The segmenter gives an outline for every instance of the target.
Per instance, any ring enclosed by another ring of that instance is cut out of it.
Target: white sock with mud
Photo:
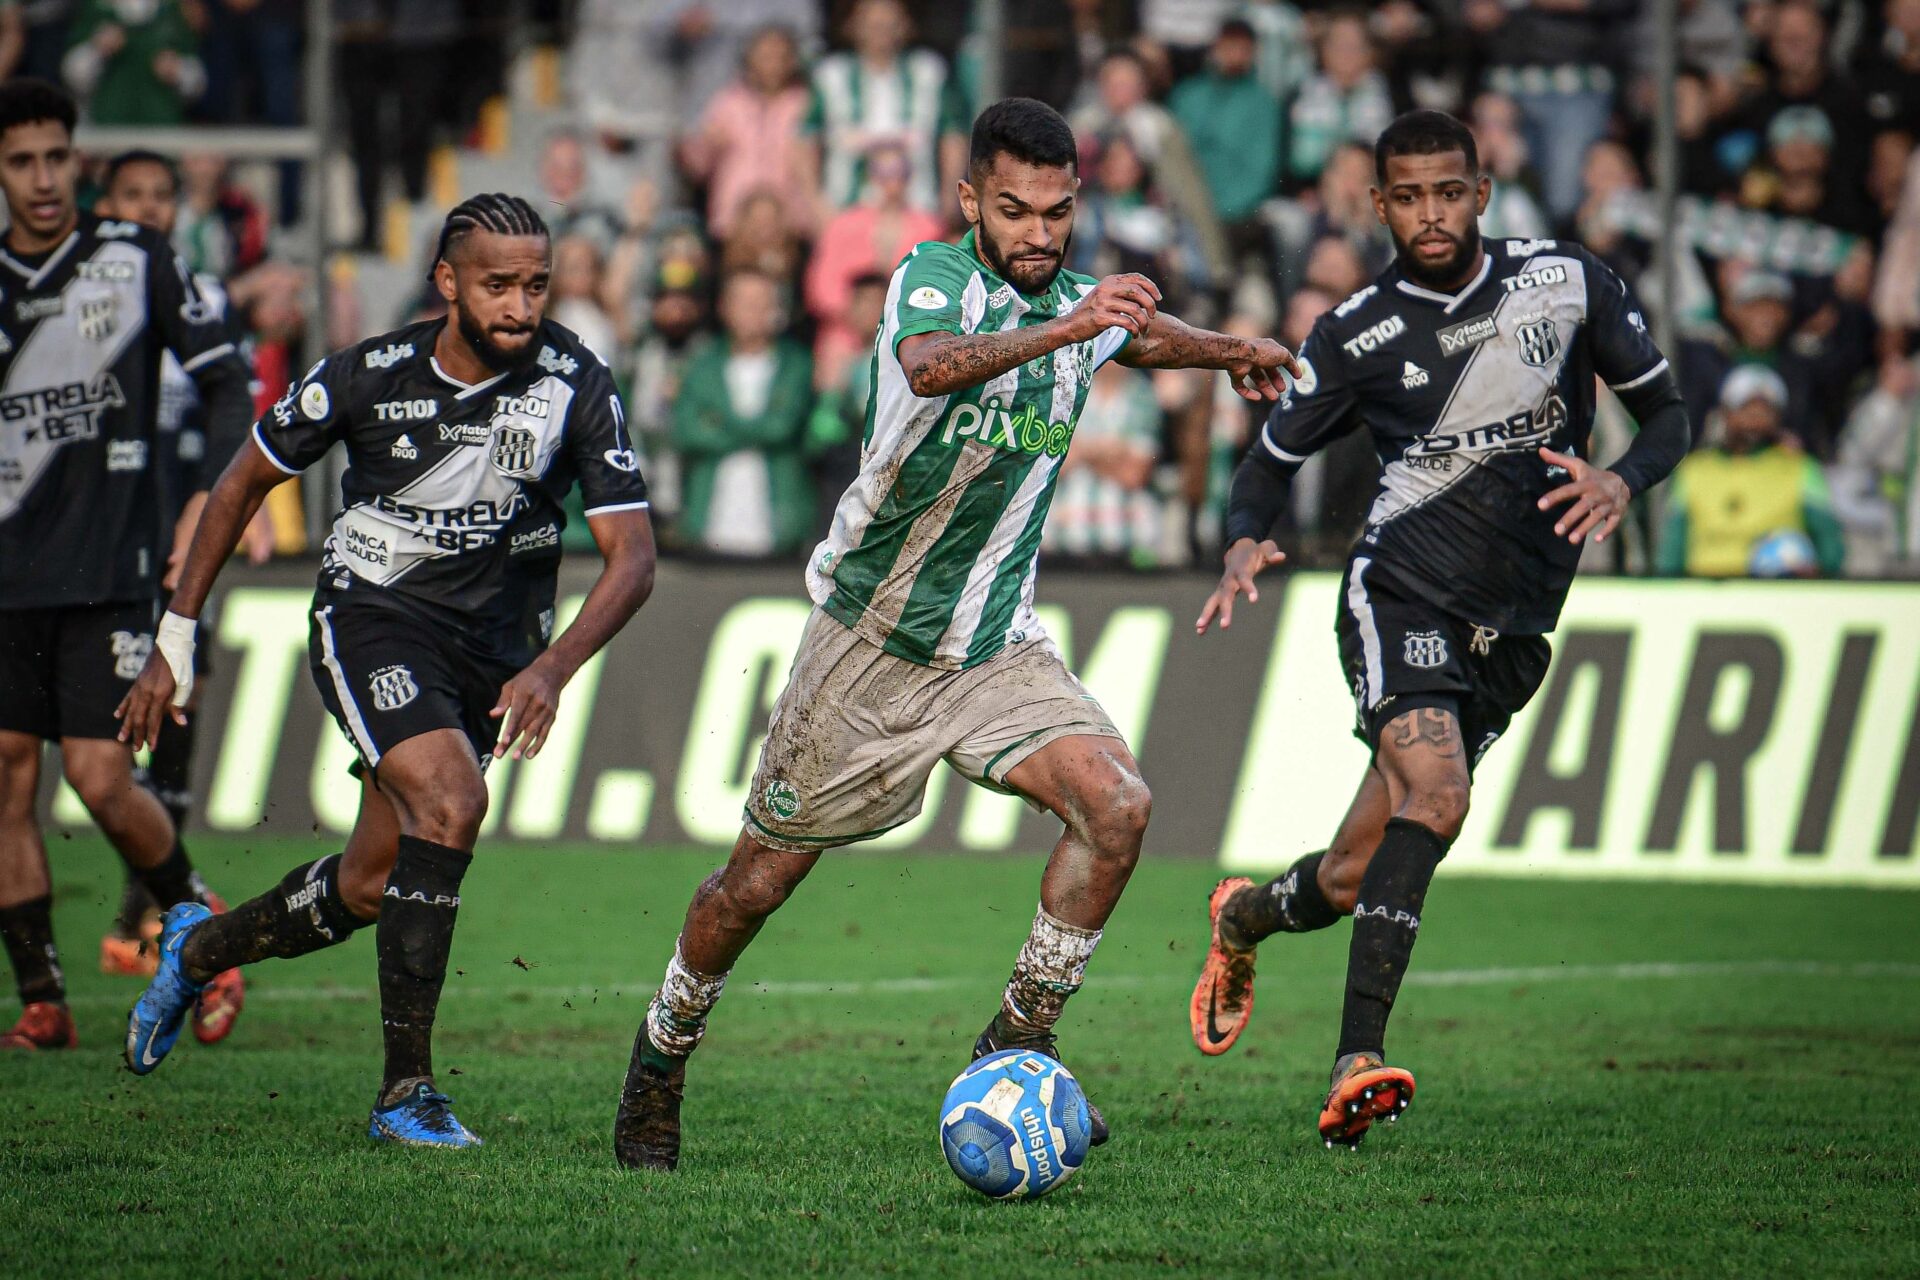
[[[693,1051],[704,1034],[709,1013],[724,989],[727,974],[711,976],[698,973],[685,965],[677,940],[676,948],[662,983],[647,1011],[648,1038],[658,1051],[674,1057],[685,1057]]]
[[[1101,931],[1083,929],[1055,919],[1042,907],[1038,911],[1030,934],[1019,954],[996,1021],[1002,1035],[1018,1040],[1050,1034],[1070,996],[1080,988],[1088,962],[1101,937]]]

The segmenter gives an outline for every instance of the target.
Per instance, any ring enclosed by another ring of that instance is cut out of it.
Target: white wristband
[[[156,629],[154,645],[167,664],[176,682],[171,705],[184,708],[190,698],[194,681],[193,660],[197,621],[168,611],[164,613]]]

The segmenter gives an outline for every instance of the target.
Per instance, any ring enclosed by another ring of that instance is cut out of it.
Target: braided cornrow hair
[[[473,196],[450,211],[445,220],[439,239],[435,262],[443,260],[458,242],[476,231],[485,231],[508,236],[550,236],[549,229],[540,215],[525,199],[511,194],[495,192]]]

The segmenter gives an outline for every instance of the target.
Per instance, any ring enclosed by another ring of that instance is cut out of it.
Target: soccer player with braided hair
[[[290,870],[274,888],[220,916],[184,906],[166,915],[158,973],[131,1013],[125,1057],[135,1074],[152,1072],[171,1047],[200,987],[214,974],[270,957],[290,958],[340,943],[367,925],[375,932],[386,1065],[368,1129],[373,1139],[453,1149],[478,1144],[435,1085],[429,1044],[466,870],[489,799],[483,775],[491,758],[535,756],[553,726],[564,684],[636,612],[651,590],[655,554],[645,486],[611,373],[571,332],[546,319],[551,244],[543,219],[519,196],[491,194],[472,197],[446,216],[431,274],[449,313],[336,351],[287,389],[213,487],[153,655],[120,709],[123,739],[142,746],[188,699],[196,620],[219,571],[269,490],[320,460],[337,441],[347,450],[342,505],[328,539],[310,619],[310,665],[323,701],[355,747],[362,794],[358,820],[342,852]],[[604,567],[573,622],[552,636],[563,499],[576,481]]]

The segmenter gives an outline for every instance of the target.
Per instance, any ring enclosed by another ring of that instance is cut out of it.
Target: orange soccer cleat
[[[77,1031],[69,1009],[63,1004],[50,1001],[38,1001],[27,1004],[15,1025],[0,1038],[0,1050],[20,1050],[27,1051],[69,1049],[77,1047]]]
[[[239,969],[230,969],[214,976],[206,985],[196,1001],[191,1016],[193,1034],[201,1044],[213,1044],[227,1036],[244,1005],[244,981]],[[226,912],[228,906],[218,895],[208,891],[205,896],[208,906],[217,914]]]
[[[1334,1068],[1333,1079],[1318,1122],[1319,1134],[1329,1149],[1337,1144],[1356,1148],[1375,1119],[1395,1122],[1410,1104],[1415,1090],[1414,1076],[1403,1068],[1387,1067],[1379,1056],[1369,1053],[1355,1053],[1341,1059]]]
[[[139,936],[130,938],[111,933],[102,937],[100,950],[100,970],[105,975],[151,979],[158,967],[157,941],[159,930],[159,919],[156,912],[150,920],[142,919]]]
[[[1237,950],[1226,947],[1220,937],[1220,915],[1227,901],[1240,890],[1252,887],[1253,882],[1244,876],[1220,880],[1209,898],[1210,946],[1201,975],[1190,1002],[1190,1027],[1195,1044],[1204,1055],[1217,1056],[1230,1049],[1250,1018],[1253,1007],[1254,949]]]

